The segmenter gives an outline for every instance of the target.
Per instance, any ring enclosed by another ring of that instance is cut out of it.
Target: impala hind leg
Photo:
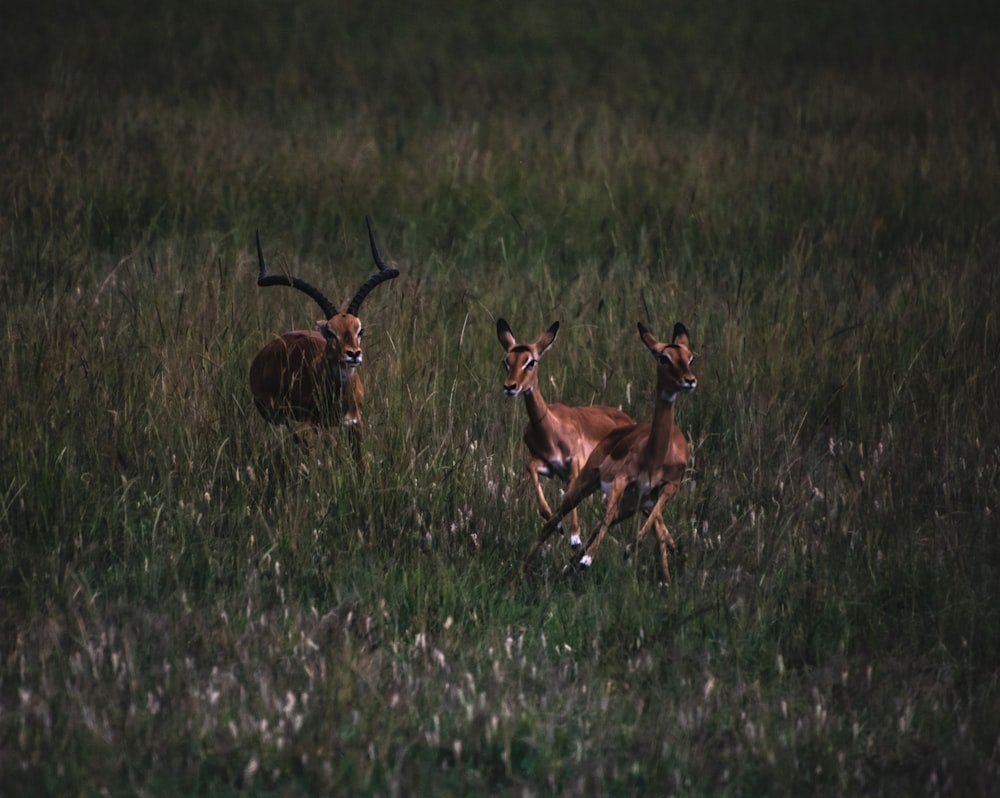
[[[654,511],[651,511],[646,515],[646,519],[638,530],[634,544],[629,544],[625,547],[624,556],[626,560],[629,559],[633,549],[637,550],[648,531],[650,527],[654,525],[655,521],[654,516]]]
[[[599,476],[596,471],[592,474],[581,475],[571,483],[563,497],[559,509],[544,524],[534,545],[522,562],[517,574],[510,586],[509,592],[515,592],[524,573],[542,546],[556,531],[560,526],[562,520],[576,508],[578,504],[593,493],[600,487]]]
[[[637,550],[650,527],[654,527],[659,546],[661,561],[661,566],[665,583],[669,584],[669,574],[668,561],[669,551],[675,548],[674,540],[670,534],[662,517],[662,509],[666,502],[675,495],[677,489],[675,485],[669,484],[662,488],[646,520],[638,531],[635,545]]]
[[[523,561],[515,578],[510,587],[511,592],[515,591],[523,575],[541,548],[556,531],[560,528],[562,520],[569,514],[574,511],[577,505],[597,488],[590,484],[583,485],[577,480],[572,483],[563,498],[559,508],[544,524],[535,543]]]
[[[535,557],[540,549],[545,543],[556,531],[563,516],[558,513],[549,518],[543,526],[535,543],[521,564],[516,575],[509,588],[510,593],[515,592],[519,586],[521,580],[528,567]]]
[[[655,530],[659,546],[662,573],[663,573],[664,584],[669,585],[670,581],[669,568],[669,553],[675,550],[676,546],[674,540],[670,534],[660,514],[657,514],[655,518]]]

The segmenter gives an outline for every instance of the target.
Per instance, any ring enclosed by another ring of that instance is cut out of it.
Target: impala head
[[[534,343],[518,344],[507,322],[503,318],[497,320],[497,336],[506,353],[501,364],[506,373],[503,389],[505,395],[512,397],[534,390],[537,385],[537,374],[536,365],[538,360],[553,344],[558,334],[559,322],[555,322]]]
[[[642,341],[657,360],[658,393],[667,401],[673,401],[679,392],[689,392],[695,390],[697,379],[690,369],[696,355],[691,351],[688,329],[681,323],[675,324],[672,341],[668,343],[659,342],[651,331],[640,322],[638,328]]]
[[[327,357],[335,363],[348,368],[359,366],[363,361],[362,346],[363,328],[361,320],[357,316],[346,313],[341,313],[324,320],[320,319],[316,322],[315,329],[322,334],[327,343]]]
[[[370,220],[366,216],[366,220],[373,259],[379,270],[362,285],[344,311],[340,312],[324,294],[312,285],[296,277],[269,273],[261,247],[259,231],[257,235],[257,247],[259,263],[258,285],[264,287],[275,285],[283,285],[293,287],[307,294],[319,305],[326,317],[317,321],[315,329],[322,334],[327,342],[327,357],[344,367],[351,368],[361,365],[363,326],[358,314],[362,302],[373,289],[382,282],[395,278],[399,273],[398,269],[385,263],[379,254]]]

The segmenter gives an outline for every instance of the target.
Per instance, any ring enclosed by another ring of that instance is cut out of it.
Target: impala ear
[[[674,327],[672,343],[682,345],[690,350],[690,338],[689,333],[684,324],[677,322]]]
[[[639,336],[647,348],[653,353],[654,357],[658,357],[659,353],[657,349],[659,343],[654,334],[640,321],[637,326],[638,326]]]
[[[321,333],[326,340],[335,340],[337,337],[335,331],[330,326],[328,320],[321,319],[316,322],[315,330]]]
[[[499,341],[505,351],[510,351],[516,344],[516,340],[506,320],[500,317],[496,322],[497,336]]]
[[[536,350],[539,357],[547,351],[552,346],[556,339],[560,323],[556,320],[548,329],[535,343]]]

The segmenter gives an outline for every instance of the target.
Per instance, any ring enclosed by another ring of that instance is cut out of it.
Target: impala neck
[[[662,385],[658,385],[651,430],[647,445],[648,451],[653,452],[663,452],[670,445],[675,421],[674,407],[677,393],[668,390]]]
[[[540,392],[536,387],[531,390],[523,392],[529,421],[534,426],[540,426],[548,413],[548,408],[546,403]]]

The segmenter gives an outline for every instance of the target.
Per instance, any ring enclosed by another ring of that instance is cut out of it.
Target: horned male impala
[[[518,344],[507,322],[502,318],[497,321],[497,336],[506,353],[503,362],[506,374],[503,390],[508,397],[524,396],[528,419],[523,439],[529,453],[527,468],[532,480],[542,517],[547,520],[553,515],[540,484],[539,476],[558,477],[567,483],[575,478],[598,441],[615,428],[636,423],[626,413],[612,407],[596,406],[572,407],[556,403],[549,405],[545,401],[538,386],[537,362],[552,345],[557,337],[559,322],[554,323],[532,343]],[[581,545],[576,509],[570,512],[569,528],[571,546],[578,550]]]
[[[607,495],[607,504],[602,522],[589,540],[579,562],[581,568],[589,567],[603,537],[611,525],[630,517],[640,509],[648,516],[637,534],[637,544],[641,542],[650,527],[654,528],[658,540],[664,581],[669,581],[668,554],[674,543],[661,514],[664,504],[677,493],[689,462],[688,443],[682,431],[675,425],[674,406],[678,394],[693,391],[697,381],[690,368],[695,357],[690,348],[689,333],[682,323],[675,324],[671,344],[660,343],[642,323],[638,327],[641,340],[657,360],[657,387],[652,423],[642,423],[614,430],[599,442],[576,478],[571,482],[559,508],[545,523],[534,546],[522,564],[521,574],[545,541],[554,533],[560,521],[584,499],[600,489]]]
[[[318,321],[314,330],[294,330],[274,338],[257,353],[250,367],[249,380],[256,407],[266,420],[275,424],[287,424],[293,421],[316,427],[327,427],[339,423],[346,424],[356,462],[362,467],[361,438],[363,387],[356,369],[362,362],[362,323],[357,314],[364,299],[379,284],[398,276],[400,270],[385,263],[379,254],[371,224],[366,217],[372,256],[379,270],[360,287],[344,311],[340,313],[321,291],[300,278],[268,272],[258,233],[257,246],[259,265],[258,285],[264,287],[278,285],[294,287],[310,296],[323,310],[325,318]]]

